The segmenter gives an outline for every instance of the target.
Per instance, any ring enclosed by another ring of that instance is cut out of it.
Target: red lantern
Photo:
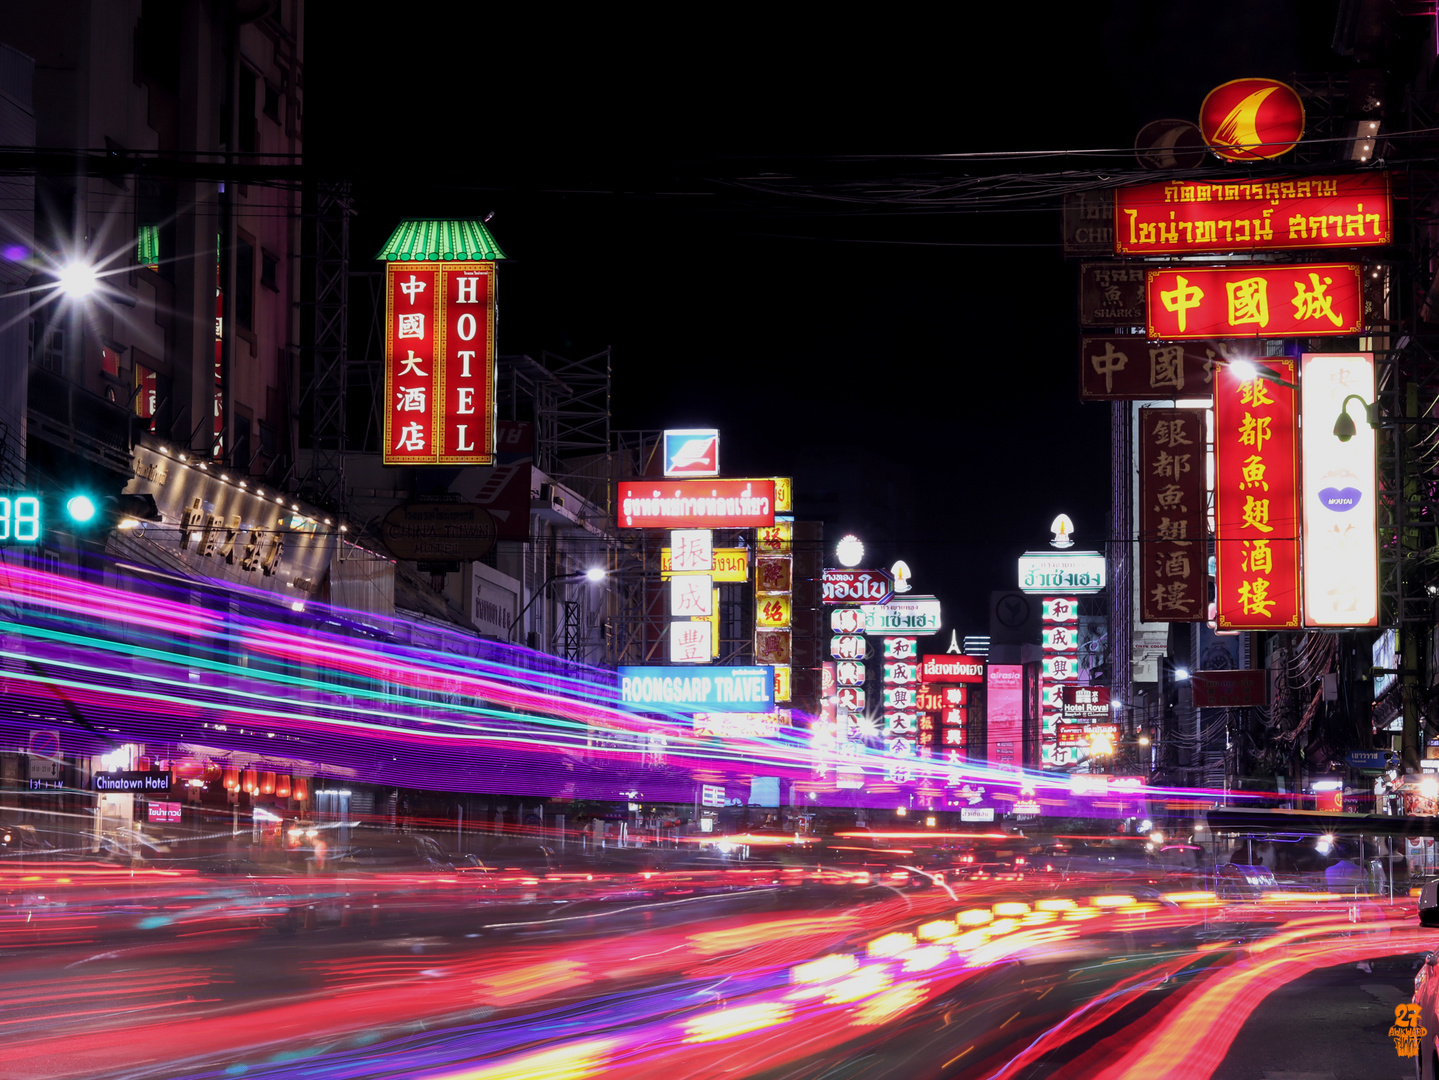
[[[248,793],[253,794],[258,793],[258,777],[256,771],[246,769],[242,775],[242,789]]]
[[[240,780],[238,770],[231,768],[224,769],[224,786],[227,791],[237,791],[240,786]]]
[[[276,785],[276,773],[267,771],[262,774],[260,789],[260,793],[270,795],[275,793]]]
[[[303,802],[308,799],[308,783],[306,778],[300,777],[294,777],[293,797],[296,801]]]
[[[279,798],[288,798],[291,794],[291,778],[285,774],[280,774],[276,780],[275,789],[275,795]]]

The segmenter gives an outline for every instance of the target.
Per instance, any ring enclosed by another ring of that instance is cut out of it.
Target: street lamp
[[[864,557],[864,546],[857,536],[850,534],[839,539],[836,548],[836,556],[841,565],[848,568],[857,567]]]
[[[1353,418],[1349,415],[1347,408],[1350,401],[1358,400],[1365,410],[1365,419],[1371,428],[1378,428],[1378,403],[1367,403],[1360,395],[1352,394],[1346,396],[1341,406],[1341,410],[1333,429],[1333,434],[1342,443],[1346,443],[1356,435],[1356,428]]]
[[[516,616],[510,625],[507,638],[513,642],[515,630],[532,604],[555,582],[584,578],[593,583],[603,582],[608,572],[602,567],[592,567],[585,570],[550,575],[532,595]]]
[[[98,286],[98,280],[94,265],[79,259],[62,264],[58,271],[57,278],[60,290],[73,299],[83,299],[94,293]]]
[[[1292,389],[1297,389],[1297,384],[1282,379],[1276,374],[1267,368],[1263,367],[1248,359],[1233,359],[1224,362],[1242,382],[1251,382],[1257,379],[1286,387]]]

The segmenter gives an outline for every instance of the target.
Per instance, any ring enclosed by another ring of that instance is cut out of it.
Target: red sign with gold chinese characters
[[[1294,89],[1286,84],[1268,78],[1243,78],[1222,84],[1209,93],[1201,104],[1199,126],[1203,138],[1217,156],[1232,161],[1253,161],[1273,158],[1289,151],[1302,137],[1305,125],[1305,114],[1302,100]]]
[[[1197,409],[1143,408],[1139,410],[1140,508],[1139,547],[1142,619],[1147,622],[1191,622],[1207,620],[1205,521],[1206,504],[1205,481],[1206,446],[1205,411]]]
[[[1370,171],[1343,175],[1234,182],[1179,180],[1120,188],[1115,191],[1115,253],[1133,255],[1359,247],[1389,244],[1392,240],[1392,207],[1388,172]]]
[[[1147,271],[1146,279],[1147,332],[1150,340],[1252,337],[1276,338],[1344,335],[1357,333],[1363,326],[1362,266],[1348,263],[1318,263],[1298,265],[1250,265],[1231,267],[1183,267]]]
[[[495,436],[495,264],[491,262],[389,262],[386,271],[385,451],[384,464],[493,464]]]
[[[1300,503],[1298,479],[1296,404],[1297,363],[1291,358],[1265,358],[1254,363],[1290,387],[1260,377],[1245,382],[1228,364],[1215,375],[1215,505],[1217,572],[1217,625],[1226,630],[1273,630],[1297,627],[1300,622]]]

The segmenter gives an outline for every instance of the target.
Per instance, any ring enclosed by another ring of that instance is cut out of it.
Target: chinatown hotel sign
[[[383,464],[390,465],[491,465],[495,459],[495,338],[496,260],[505,257],[480,221],[413,220],[402,223],[376,258],[386,262],[386,282]]]

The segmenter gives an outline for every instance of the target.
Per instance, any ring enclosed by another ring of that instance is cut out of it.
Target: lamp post
[[[586,570],[550,575],[532,595],[518,613],[510,625],[507,637],[510,641],[514,641],[514,632],[526,613],[536,600],[548,590],[549,586],[555,582],[585,578],[594,583],[602,581],[607,575],[607,571],[601,567],[592,567]]]
[[[1341,406],[1341,410],[1333,429],[1334,436],[1342,443],[1348,442],[1356,433],[1356,427],[1353,419],[1347,411],[1349,401],[1359,401],[1365,410],[1365,419],[1371,428],[1378,428],[1378,402],[1368,403],[1357,393],[1346,396]]]

